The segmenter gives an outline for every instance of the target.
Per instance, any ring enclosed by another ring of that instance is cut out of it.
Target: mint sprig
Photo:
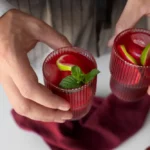
[[[89,73],[85,74],[82,72],[81,68],[77,66],[73,66],[71,70],[71,75],[66,77],[67,78],[62,79],[62,80],[59,85],[61,88],[68,89],[76,88],[80,87],[85,84],[86,84],[94,79],[99,72],[100,74],[100,71],[96,69],[92,69]]]

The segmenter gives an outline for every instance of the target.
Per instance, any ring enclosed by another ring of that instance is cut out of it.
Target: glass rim
[[[116,48],[117,50],[116,45],[117,47],[116,43],[119,39],[127,33],[130,32],[136,32],[134,33],[139,32],[140,32],[149,34],[150,37],[150,32],[150,31],[142,28],[131,28],[127,29],[119,33],[116,37],[114,41],[113,47],[113,51],[116,56],[123,62],[128,65],[134,67],[144,69],[150,68],[150,66],[141,66],[134,64],[132,64],[126,61],[117,53]]]
[[[95,59],[90,52],[87,51],[81,48],[73,46],[67,46],[69,47],[65,47],[59,48],[54,50],[49,54],[48,55],[45,59],[43,63],[42,69],[44,78],[44,80],[47,80],[45,76],[44,67],[46,65],[46,61],[48,60],[50,56],[58,52],[59,51],[64,50],[68,50],[68,48],[70,52],[71,51],[76,50],[74,51],[79,52],[83,51],[87,53],[92,59],[91,62],[92,60],[94,64],[97,69],[97,64]],[[93,78],[93,80],[86,84],[85,84],[78,88],[68,89],[64,89],[59,87],[55,85],[50,82],[49,84],[53,87],[63,92],[73,93],[76,92],[80,91],[88,87],[94,80]]]

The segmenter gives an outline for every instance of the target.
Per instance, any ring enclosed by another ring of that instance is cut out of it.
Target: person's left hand
[[[126,5],[116,25],[115,32],[114,36],[109,40],[108,45],[110,47],[112,47],[114,40],[117,34],[118,34],[124,30],[126,30],[126,29],[134,27],[139,20],[144,16],[148,16],[149,18],[150,14],[150,0],[128,0]],[[150,96],[150,85],[148,89],[148,93]]]

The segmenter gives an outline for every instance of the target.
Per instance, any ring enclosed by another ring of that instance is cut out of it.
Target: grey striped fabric
[[[98,11],[98,15],[101,20],[105,19],[106,0],[6,0],[17,8],[38,18],[43,20],[47,23],[52,26],[58,31],[66,36],[72,44],[76,46],[81,47],[91,52],[95,55],[97,43],[96,42],[96,32],[95,25],[96,21],[95,6],[96,6],[95,1],[99,2],[100,5]],[[109,29],[104,29],[103,25],[102,23],[102,28],[101,32],[99,36],[100,40],[99,41],[99,47],[100,55],[110,52],[112,50],[107,48],[107,43],[114,31],[115,26],[118,19],[124,7],[127,0],[114,0],[114,7],[112,13],[112,27]],[[43,61],[46,56],[52,50],[45,45],[40,43],[29,53],[29,57],[31,64],[37,67],[41,67]],[[144,17],[137,25],[137,27],[147,28],[147,21]],[[2,11],[1,13],[6,12],[4,6],[9,8],[7,10],[11,7],[5,6],[7,4],[0,3],[0,7],[2,7]],[[7,1],[5,0],[0,0],[0,1]],[[109,2],[109,0],[106,1]]]
[[[36,17],[43,20],[47,23],[52,26],[58,31],[66,36],[71,43],[75,46],[78,46],[91,51],[95,51],[96,42],[95,37],[95,28],[94,22],[95,24],[94,9],[95,9],[93,0],[8,0],[9,4],[10,3],[19,9]],[[41,67],[42,62],[45,57],[49,52],[49,49],[44,45],[38,44],[35,49],[35,50],[31,51],[29,55],[30,61],[33,65],[37,67]]]

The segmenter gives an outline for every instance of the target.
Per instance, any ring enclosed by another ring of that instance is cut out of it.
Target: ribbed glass
[[[150,66],[140,66],[129,63],[121,58],[118,54],[116,49],[117,45],[116,44],[120,39],[123,36],[127,33],[130,32],[134,32],[134,33],[138,32],[139,33],[138,36],[142,36],[142,34],[148,34],[150,37],[150,31],[145,30],[141,29],[128,29],[121,33],[116,37],[111,55],[110,64],[111,79],[110,82],[111,89],[114,95],[115,95],[120,99],[127,101],[134,101],[138,100],[142,97],[147,93],[147,89],[150,84]]]
[[[48,87],[51,91],[57,95],[58,95],[65,99],[69,102],[71,106],[71,110],[73,114],[73,120],[76,120],[81,118],[86,115],[89,111],[91,107],[92,101],[95,94],[96,88],[96,83],[97,79],[96,77],[93,81],[86,84],[79,88],[71,89],[63,89],[53,84],[46,78],[46,74],[52,73],[50,72],[46,72],[45,66],[47,62],[54,57],[59,56],[67,52],[72,51],[73,51],[82,55],[88,59],[90,64],[91,63],[92,63],[94,67],[92,68],[97,68],[97,66],[94,57],[87,51],[79,48],[73,47],[67,47],[65,48],[59,49],[54,51],[48,55],[48,56],[45,60],[43,66],[43,70],[44,80],[46,87]],[[88,67],[88,64],[87,65]]]

